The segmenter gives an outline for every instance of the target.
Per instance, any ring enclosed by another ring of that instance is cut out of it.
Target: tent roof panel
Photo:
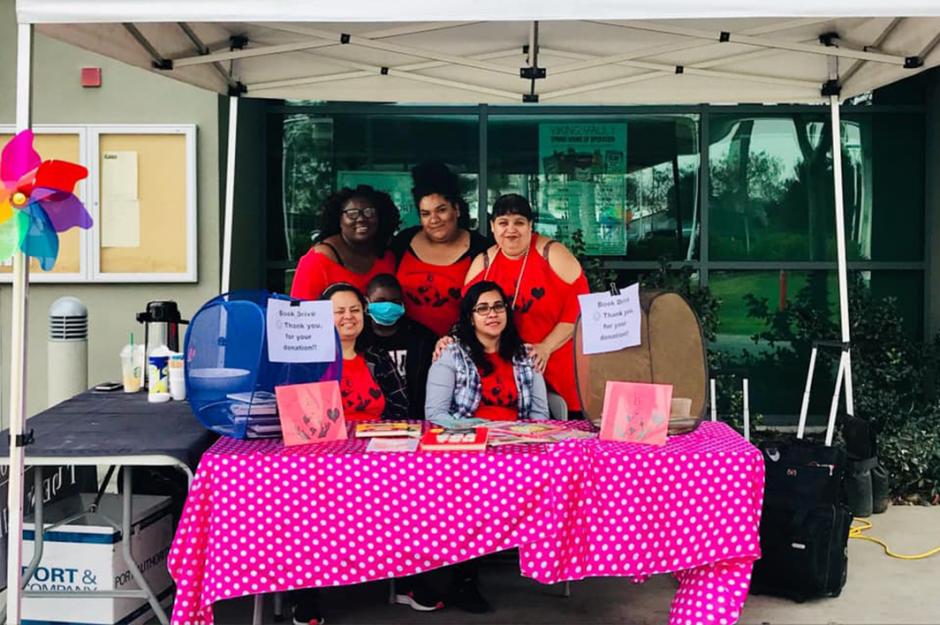
[[[940,17],[835,17],[769,18],[751,17],[733,19],[579,20],[539,23],[538,67],[546,69],[546,77],[535,81],[534,90],[541,104],[653,104],[822,101],[821,88],[830,77],[829,57],[837,54],[846,98],[909,76],[940,63]],[[530,63],[522,49],[530,42],[532,21],[404,22],[389,22],[285,22],[285,13],[276,21],[193,22],[186,25],[209,50],[199,50],[179,23],[133,22],[144,43],[119,24],[43,24],[38,31],[79,46],[208,89],[226,94],[236,82],[246,86],[248,97],[296,99],[449,103],[520,103],[533,89],[532,81],[519,74]],[[836,48],[823,45],[819,35],[832,32],[840,36]],[[231,50],[228,38],[235,35],[247,37],[245,49]],[[923,66],[905,67],[906,58],[923,56]],[[18,7],[48,4],[39,0],[20,0]],[[105,5],[122,4],[116,0],[97,0]],[[619,17],[632,14],[629,3]],[[154,60],[164,66],[156,71]]]
[[[162,22],[172,15],[175,21],[196,22],[391,22],[406,20],[436,21],[467,20],[481,21],[698,18],[848,16],[936,16],[940,11],[936,0],[900,0],[890,3],[879,0],[830,0],[822,4],[816,0],[791,0],[785,3],[756,3],[751,0],[716,0],[706,3],[690,0],[661,0],[654,2],[631,0],[583,0],[577,3],[559,0],[477,0],[473,2],[441,2],[437,0],[347,0],[343,2],[298,2],[294,0],[135,0],[17,0],[17,15],[20,22],[41,23]]]

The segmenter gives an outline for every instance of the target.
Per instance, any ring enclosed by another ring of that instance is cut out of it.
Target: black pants
[[[304,623],[320,617],[321,613],[319,604],[321,588],[311,588],[291,591],[290,598],[294,605],[294,618]],[[478,559],[462,562],[448,568],[452,571],[451,585],[455,587],[468,581],[476,583],[479,569]],[[407,592],[415,581],[422,580],[430,574],[427,572],[396,579],[396,591],[400,593]]]

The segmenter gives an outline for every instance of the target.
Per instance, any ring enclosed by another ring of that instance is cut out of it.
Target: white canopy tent
[[[238,97],[435,103],[628,104],[778,102],[828,103],[831,109],[837,253],[843,350],[837,385],[845,378],[846,405],[852,411],[846,256],[842,198],[839,101],[940,65],[940,4],[935,0],[831,0],[825,4],[810,0],[755,7],[752,0],[721,0],[707,5],[689,0],[585,0],[581,2],[481,0],[470,3],[445,3],[426,0],[348,0],[337,3],[289,0],[18,0],[17,130],[30,128],[31,48],[34,31],[230,97],[222,291],[227,291],[230,260],[237,108]],[[25,374],[28,265],[20,253],[14,259],[10,431],[15,438],[24,432]],[[11,444],[9,493],[10,537],[22,535],[23,446]],[[9,541],[7,622],[20,622],[21,539]]]

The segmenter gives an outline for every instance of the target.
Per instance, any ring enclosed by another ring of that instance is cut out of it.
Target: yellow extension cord
[[[875,543],[881,546],[887,556],[894,558],[905,560],[915,560],[924,559],[940,553],[940,546],[923,553],[910,555],[898,554],[892,551],[887,544],[881,539],[864,535],[863,532],[873,527],[872,522],[861,519],[854,519],[863,525],[852,525],[850,529],[849,538],[863,540]]]

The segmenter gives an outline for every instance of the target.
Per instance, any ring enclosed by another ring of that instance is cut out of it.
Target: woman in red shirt
[[[345,188],[329,197],[323,204],[321,216],[321,229],[313,247],[300,260],[292,283],[291,296],[301,299],[318,299],[329,285],[340,282],[347,282],[362,292],[367,284],[375,275],[394,272],[394,255],[387,248],[400,220],[398,209],[389,195],[366,185],[360,185],[355,189]]]
[[[438,337],[448,333],[457,320],[462,286],[473,257],[487,248],[487,241],[482,235],[469,229],[470,221],[469,207],[460,194],[458,177],[442,163],[430,162],[415,167],[412,171],[413,186],[412,195],[420,218],[420,226],[409,228],[398,234],[390,245],[398,260],[397,278],[402,287],[408,317],[432,330]]]
[[[554,391],[562,396],[570,412],[579,412],[581,408],[574,376],[573,331],[579,312],[578,295],[590,292],[580,263],[565,246],[533,231],[533,212],[527,199],[517,194],[508,194],[496,199],[489,222],[496,244],[475,258],[466,277],[466,286],[485,280],[499,284],[511,302],[520,336],[530,346],[531,354],[539,371],[544,372],[546,381]]]
[[[549,415],[545,383],[526,350],[513,322],[513,313],[501,288],[495,282],[481,281],[470,287],[460,305],[460,316],[455,329],[454,341],[446,347],[429,371],[425,407],[427,420],[478,418],[501,421],[514,421],[518,419],[547,419]]]
[[[347,283],[337,283],[325,289],[320,298],[332,302],[334,322],[342,346],[343,364],[340,384],[345,420],[353,422],[382,419],[401,420],[408,418],[408,403],[403,380],[395,365],[385,352],[362,347],[358,343],[364,327],[365,298],[357,288]],[[320,589],[313,588],[292,591],[293,609],[293,624],[298,625],[324,625],[319,605]],[[443,606],[435,595],[427,589],[421,580],[406,578],[400,585],[403,599],[399,600],[418,610],[429,611]]]
[[[408,418],[408,401],[405,384],[395,365],[385,352],[365,347],[358,342],[364,328],[365,297],[354,287],[346,283],[338,283],[327,288],[321,297],[328,300],[333,304],[334,323],[340,338],[343,352],[343,364],[340,385],[345,421],[352,422],[383,419],[400,420]]]

